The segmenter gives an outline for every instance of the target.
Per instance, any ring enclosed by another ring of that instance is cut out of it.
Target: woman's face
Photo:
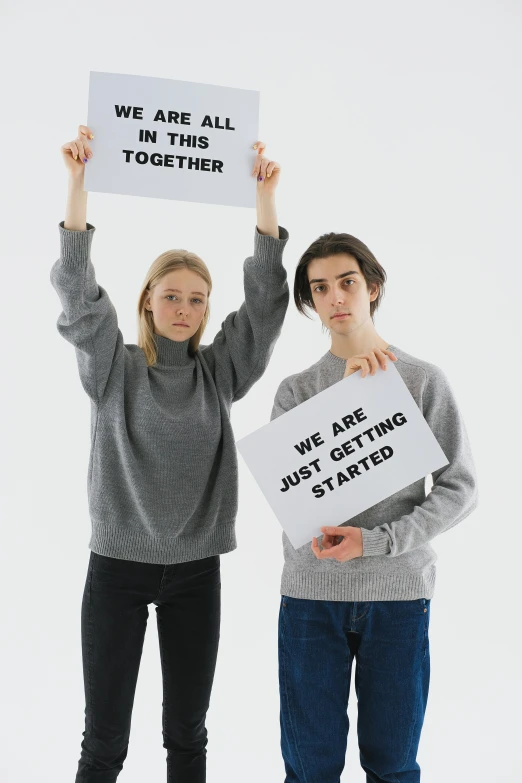
[[[153,313],[155,333],[176,341],[183,341],[188,339],[196,333],[205,314],[208,302],[208,287],[204,280],[196,273],[186,268],[182,268],[166,273],[153,288],[148,290],[149,296],[145,302],[145,307]]]
[[[370,319],[370,302],[377,298],[378,290],[369,291],[357,260],[349,254],[343,253],[324,258],[315,259],[308,264],[307,271],[315,310],[323,323],[330,331],[340,335],[347,335],[360,327]]]

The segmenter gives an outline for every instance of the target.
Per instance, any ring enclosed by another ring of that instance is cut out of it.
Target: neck
[[[331,332],[331,343],[330,352],[335,355],[346,360],[356,355],[367,353],[377,348],[384,350],[389,347],[389,343],[379,336],[370,317],[368,321],[353,330],[347,334],[343,335]]]
[[[189,348],[190,338],[183,341],[175,341],[169,338],[159,335],[155,332],[154,336],[157,349],[157,364],[164,366],[188,366],[194,363],[194,358],[189,355]]]

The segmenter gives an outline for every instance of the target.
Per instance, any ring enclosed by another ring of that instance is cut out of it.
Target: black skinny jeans
[[[163,745],[167,750],[167,783],[201,783],[205,782],[207,733],[205,723],[215,669],[219,640],[221,587],[219,555],[189,562],[169,565],[152,564],[107,557],[91,552],[82,605],[82,647],[86,704],[84,737],[75,783],[113,783],[121,770],[128,750],[132,710],[148,615],[148,604],[155,603],[163,679]]]

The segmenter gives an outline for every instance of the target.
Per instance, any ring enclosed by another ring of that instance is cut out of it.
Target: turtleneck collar
[[[182,341],[175,341],[154,333],[154,338],[156,342],[157,350],[157,365],[179,367],[193,365],[195,360],[188,352],[190,339]]]
[[[326,362],[332,366],[344,367],[347,360],[334,354],[330,350],[324,355],[322,360]],[[395,346],[389,344],[386,350],[390,350],[397,355]]]

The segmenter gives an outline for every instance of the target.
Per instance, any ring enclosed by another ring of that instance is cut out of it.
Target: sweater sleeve
[[[371,529],[362,528],[363,556],[384,555],[394,557],[429,542],[438,535],[459,523],[475,509],[478,501],[477,482],[474,462],[466,429],[452,390],[443,372],[437,368],[429,372],[421,403],[423,415],[449,461],[447,465],[432,473],[433,486],[425,500],[410,513],[399,518]]]
[[[289,376],[281,381],[275,395],[273,406],[270,419],[271,421],[295,407],[297,404],[291,387],[290,380],[293,376]]]
[[[80,377],[84,389],[94,402],[99,403],[104,393],[114,359],[123,343],[123,337],[118,327],[116,311],[104,288],[97,284],[93,265],[90,259],[90,250],[95,227],[88,223],[86,231],[76,231],[65,229],[63,220],[59,225],[60,243],[60,257],[51,268],[50,280],[59,297],[63,309],[56,324],[59,333],[75,347]]]
[[[254,254],[245,260],[243,267],[245,299],[240,308],[227,316],[213,341],[206,350],[212,353],[216,364],[229,378],[233,402],[242,398],[261,376],[265,370],[282,327],[289,300],[289,291],[286,271],[282,263],[282,255],[289,236],[287,230],[279,226],[279,238],[261,234],[255,227]]]

